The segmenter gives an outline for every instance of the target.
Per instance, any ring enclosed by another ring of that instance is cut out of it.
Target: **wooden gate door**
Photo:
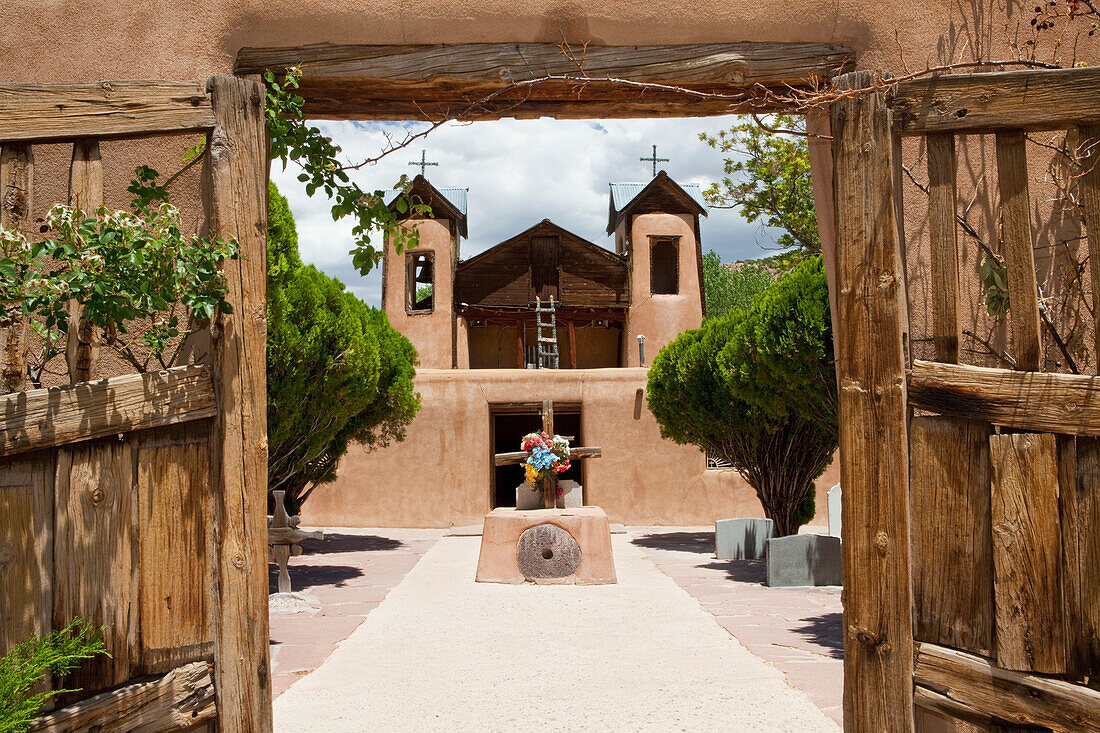
[[[262,84],[232,77],[215,77],[207,83],[129,81],[66,85],[0,84],[0,219],[5,227],[37,233],[33,213],[47,211],[52,201],[33,203],[35,146],[72,144],[69,201],[89,212],[104,202],[105,183],[99,140],[194,132],[207,138],[205,222],[210,233],[239,242],[240,260],[227,262],[225,272],[232,315],[219,317],[211,328],[210,359],[158,373],[130,374],[47,389],[26,389],[22,325],[6,328],[1,356],[6,394],[0,395],[0,655],[28,637],[63,627],[76,616],[105,627],[104,640],[111,655],[85,664],[65,683],[82,688],[31,728],[36,731],[217,730],[244,733],[271,731],[267,614],[265,321],[267,154]],[[95,341],[78,342],[74,381],[89,379]]]
[[[859,72],[839,77],[832,112],[838,303],[838,375],[840,390],[845,580],[845,729],[850,731],[969,730],[1100,731],[1100,377],[1044,372],[1043,345],[1034,255],[1025,132],[1060,130],[1081,136],[1081,173],[1076,183],[1085,217],[1094,303],[1100,289],[1100,68],[960,75],[905,81],[886,89],[875,73]],[[957,242],[956,135],[992,135],[1000,203],[1000,252],[1007,266],[1009,355],[1015,370],[960,365],[960,278]],[[928,256],[910,260],[928,271],[907,272],[899,179],[902,136],[923,136],[929,184]],[[908,308],[929,308],[935,361],[912,360],[910,354]],[[934,302],[918,303],[906,296],[906,283],[920,275]]]

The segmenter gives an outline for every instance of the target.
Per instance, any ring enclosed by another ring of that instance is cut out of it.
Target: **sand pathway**
[[[619,585],[588,587],[477,584],[473,580],[479,543],[478,537],[448,537],[439,541],[388,596],[315,672],[307,675],[274,701],[276,731],[493,731],[582,731],[699,730],[836,731],[839,727],[785,681],[781,674],[738,642],[623,535],[613,537]]]

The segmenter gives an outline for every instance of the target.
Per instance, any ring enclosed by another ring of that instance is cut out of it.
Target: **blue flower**
[[[551,469],[557,461],[557,456],[553,453],[545,448],[541,447],[535,447],[525,462],[534,467],[536,470],[543,471]]]

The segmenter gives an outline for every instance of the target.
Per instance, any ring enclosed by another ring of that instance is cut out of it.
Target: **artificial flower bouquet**
[[[571,466],[569,458],[570,452],[568,439],[559,435],[550,436],[545,432],[528,434],[522,438],[521,449],[529,454],[524,463],[526,481],[531,484],[533,490],[538,490],[549,479],[568,470]],[[557,495],[562,496],[564,491],[558,487]]]

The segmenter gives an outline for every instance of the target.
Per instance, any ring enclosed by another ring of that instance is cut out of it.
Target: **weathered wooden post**
[[[224,733],[267,733],[273,729],[270,681],[266,515],[267,479],[266,384],[265,358],[266,324],[267,137],[264,113],[265,88],[259,82],[216,75],[209,84],[216,125],[207,142],[210,234],[238,239],[240,258],[225,264],[224,273],[233,314],[220,316],[212,329],[215,388],[218,401],[213,454],[216,506],[217,596],[215,600],[214,656],[218,706],[218,729]]]
[[[909,552],[909,477],[903,306],[903,267],[895,219],[891,135],[885,90],[879,89],[842,97],[832,103],[838,314],[836,349],[839,386],[841,481],[845,492],[842,512],[845,595],[844,719],[846,731],[913,731],[913,634]],[[836,91],[851,91],[875,86],[882,77],[868,70],[837,77]]]

